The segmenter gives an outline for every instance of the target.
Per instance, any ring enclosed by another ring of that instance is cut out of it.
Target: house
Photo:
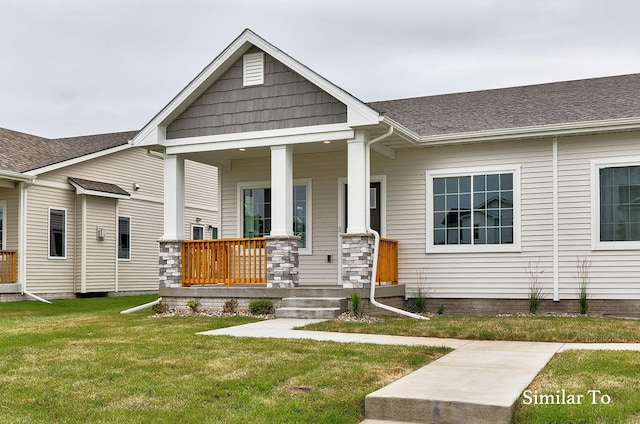
[[[541,284],[547,310],[575,311],[578,285],[585,280],[593,311],[640,313],[640,74],[434,96],[365,103],[252,32],[246,29],[132,139],[132,145],[164,154],[164,232],[160,245],[160,294],[164,297],[214,296],[192,285],[261,284],[274,290],[315,286],[357,288],[371,284],[377,250],[374,230],[397,251],[397,279],[409,299],[421,288],[431,290],[434,305],[444,304],[448,311],[473,312],[525,310],[532,283]],[[190,160],[219,168],[220,240],[206,244],[187,242],[184,230],[184,162]],[[580,272],[578,264],[587,262],[588,273]]]
[[[163,220],[163,157],[130,146],[128,142],[137,132],[126,132],[59,139],[49,139],[0,128],[0,301],[25,299],[24,293],[47,299],[110,294],[130,294],[158,292],[158,240],[162,234]],[[208,238],[217,226],[217,177],[215,167],[189,162],[185,165],[185,177],[188,184],[183,225],[185,234],[195,238]]]

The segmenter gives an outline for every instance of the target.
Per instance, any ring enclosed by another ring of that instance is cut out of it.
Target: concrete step
[[[316,308],[327,308],[331,307],[336,308],[340,308],[346,310],[347,306],[347,298],[327,297],[289,297],[282,299],[282,307]]]
[[[365,415],[367,419],[384,420],[394,420],[419,423],[468,423],[507,424],[511,423],[516,401],[521,393],[553,355],[563,345],[555,343],[500,342],[475,341],[464,345],[453,352],[365,397]]]
[[[333,319],[339,316],[344,311],[339,308],[318,308],[284,307],[277,308],[275,314],[276,318],[289,318],[312,319]]]

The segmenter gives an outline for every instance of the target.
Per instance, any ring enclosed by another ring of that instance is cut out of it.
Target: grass
[[[304,330],[311,330],[413,336],[485,340],[546,341],[551,342],[606,342],[611,343],[640,342],[640,321],[609,318],[583,317],[564,317],[510,316],[506,317],[476,316],[436,316],[427,321],[420,321],[403,318],[386,318],[382,321],[373,324],[336,321],[326,321],[306,326]]]
[[[514,420],[516,424],[553,423],[640,423],[640,397],[637,392],[640,385],[640,352],[610,351],[568,351],[555,356],[529,386],[529,400],[522,396],[518,403]],[[565,390],[565,403],[568,403],[569,395],[574,395],[574,399],[578,399],[577,395],[583,395],[579,404],[545,404],[543,397],[533,397],[537,395],[558,394]]]
[[[53,305],[31,302],[0,304],[0,423],[173,423],[177,422],[224,423],[357,423],[362,419],[365,395],[435,359],[449,350],[441,348],[402,347],[288,340],[196,336],[196,332],[256,321],[245,317],[219,318],[192,317],[150,318],[149,310],[122,316],[119,311],[150,301],[155,297],[131,297],[54,301]]]

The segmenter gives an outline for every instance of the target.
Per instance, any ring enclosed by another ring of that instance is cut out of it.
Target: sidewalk
[[[264,337],[374,344],[448,347],[456,350],[367,396],[365,400],[366,423],[418,422],[453,423],[471,422],[476,423],[510,423],[518,398],[539,372],[557,352],[580,349],[640,350],[640,344],[565,343],[497,341],[486,341],[413,337],[293,330],[293,328],[323,320],[297,319],[276,319],[198,333],[202,335],[221,335],[241,337]]]

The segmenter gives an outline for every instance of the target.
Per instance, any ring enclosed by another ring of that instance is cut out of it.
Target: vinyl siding
[[[61,188],[34,186],[28,188],[28,206],[29,212],[28,235],[27,283],[30,291],[41,293],[79,292],[81,280],[81,196],[77,196],[67,180],[69,176],[116,184],[130,193],[132,198],[118,200],[107,198],[87,196],[87,291],[115,291],[117,282],[117,291],[158,290],[158,241],[163,233],[163,163],[161,159],[151,157],[142,149],[131,148],[54,171],[38,176],[37,183],[55,184]],[[185,161],[185,228],[189,229],[189,219],[202,218],[203,223],[217,226],[217,185],[215,168],[190,161]],[[47,259],[47,212],[49,206],[67,207],[67,260]],[[116,243],[116,214],[131,217],[131,260],[117,260]],[[107,239],[100,242],[96,240],[96,226],[106,227]],[[140,185],[139,191],[132,190],[134,182]]]
[[[168,139],[277,129],[346,122],[346,106],[265,53],[265,67],[264,84],[243,87],[243,71],[242,58],[233,65],[179,116],[167,128],[166,134]],[[253,48],[252,52],[260,50]]]
[[[591,250],[591,160],[640,155],[639,133],[622,133],[611,135],[589,136],[565,138],[559,141],[559,203],[560,295],[561,299],[577,298],[577,258],[586,258],[590,263],[590,274],[589,293],[592,298],[603,299],[640,299],[640,252],[636,250]]]
[[[346,175],[346,152],[332,152],[332,153],[309,155],[295,155],[293,160],[294,164],[294,179],[311,179],[312,203],[312,255],[299,255],[299,280],[301,284],[314,285],[337,285],[338,281],[338,179]],[[262,181],[270,181],[270,158],[234,161],[231,171],[225,171],[222,176],[223,216],[222,237],[240,237],[243,235],[238,230],[237,192],[239,183],[248,183]],[[327,255],[332,255],[332,263],[327,262]]]

